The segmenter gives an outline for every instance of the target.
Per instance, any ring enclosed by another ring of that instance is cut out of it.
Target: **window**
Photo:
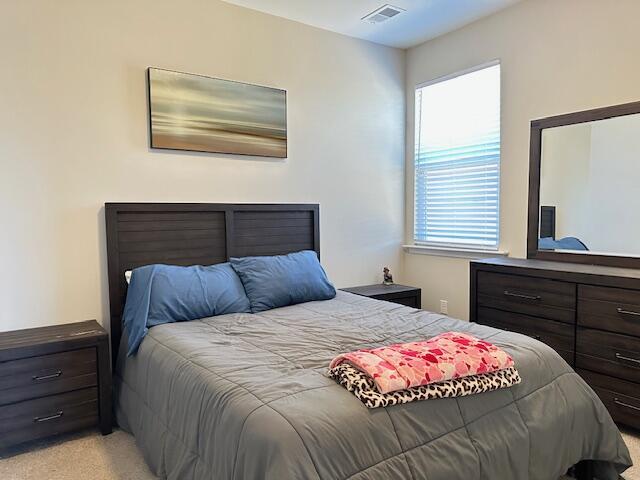
[[[415,243],[444,247],[485,249],[497,249],[499,241],[500,118],[500,64],[494,64],[465,73],[420,86],[416,88],[414,235]]]

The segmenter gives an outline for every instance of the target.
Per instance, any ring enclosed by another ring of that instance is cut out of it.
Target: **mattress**
[[[194,321],[152,327],[135,357],[119,356],[115,379],[117,420],[121,427],[133,434],[152,471],[162,479],[303,479],[554,480],[581,459],[592,459],[601,479],[612,480],[631,464],[629,453],[605,406],[579,376],[550,347],[525,336],[339,291],[335,299],[274,309],[257,314],[231,314]],[[335,355],[356,349],[429,338],[447,331],[461,331],[492,342],[512,355],[523,383],[506,389],[466,397],[429,400],[371,410],[326,375],[328,364]]]

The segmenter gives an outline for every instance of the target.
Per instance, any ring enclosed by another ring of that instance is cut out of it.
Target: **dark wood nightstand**
[[[419,309],[421,308],[421,289],[416,287],[407,286],[398,284],[387,285],[381,284],[376,284],[372,285],[360,286],[355,287],[343,288],[341,290],[347,292],[380,300],[387,301]]]
[[[98,425],[104,435],[112,432],[111,377],[108,333],[94,320],[83,322],[0,333],[0,449],[27,441]]]

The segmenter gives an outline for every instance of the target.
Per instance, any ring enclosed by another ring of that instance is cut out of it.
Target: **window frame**
[[[503,103],[502,92],[502,65],[500,59],[496,59],[430,80],[415,85],[413,101],[414,107],[413,142],[413,180],[412,225],[411,229],[412,235],[412,245],[405,245],[408,251],[417,253],[421,250],[426,253],[447,251],[469,253],[494,253],[500,255],[508,254],[500,250],[501,242],[501,210],[502,150],[502,107]],[[497,218],[496,244],[489,246],[459,242],[437,242],[416,240],[416,233],[416,157],[418,152],[416,146],[419,134],[417,130],[419,110],[417,108],[417,92],[421,89],[495,66],[500,66],[499,109],[499,117],[500,125],[499,134],[500,156],[498,164]]]

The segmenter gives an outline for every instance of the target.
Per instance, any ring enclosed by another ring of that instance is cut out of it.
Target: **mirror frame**
[[[608,266],[630,268],[640,268],[640,256],[636,257],[613,255],[596,255],[538,250],[540,199],[540,184],[542,131],[547,128],[571,125],[601,120],[640,113],[640,101],[630,103],[565,114],[531,121],[530,140],[529,194],[528,203],[527,252],[527,258],[533,259]]]

